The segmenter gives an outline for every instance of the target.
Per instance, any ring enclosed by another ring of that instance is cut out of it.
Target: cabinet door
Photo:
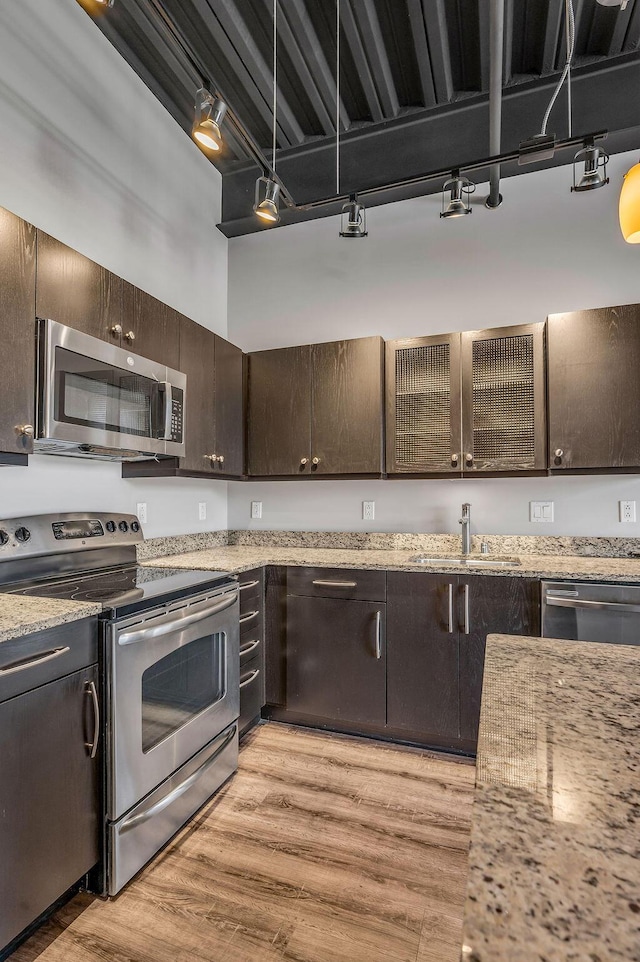
[[[4,360],[0,388],[0,451],[12,454],[29,454],[33,449],[32,436],[19,433],[21,426],[34,425],[35,371],[35,251],[36,235],[35,228],[8,211],[0,208],[0,327]]]
[[[199,472],[213,472],[215,464],[207,457],[216,455],[215,425],[215,334],[184,316],[179,315],[180,343],[180,370],[187,376],[185,423],[186,455],[180,462],[180,470]]]
[[[510,472],[544,470],[546,465],[545,356],[544,351],[544,323],[489,330],[462,333],[462,364],[463,472]]]
[[[133,352],[174,369],[179,369],[179,316],[173,309],[128,282],[123,281],[122,344]]]
[[[36,313],[38,317],[49,318],[95,337],[120,346],[120,335],[117,331],[122,323],[122,279],[38,229],[37,236],[36,296]]]
[[[460,334],[449,334],[438,336],[389,341],[386,346],[386,386],[387,470],[389,474],[425,474],[461,471],[461,403]]]
[[[99,756],[92,760],[85,745],[93,736],[92,700],[87,693],[88,682],[98,683],[96,666],[77,672],[0,704],[0,810],[2,814],[2,870],[0,874],[0,948],[13,939],[97,863],[99,856],[99,807],[98,802]]]
[[[254,476],[306,475],[310,473],[311,445],[311,350],[309,345],[254,353],[249,356],[248,427],[248,473]]]
[[[239,348],[220,337],[215,335],[215,421],[216,451],[218,458],[223,457],[224,461],[213,462],[217,473],[227,476],[239,477],[243,475],[244,467],[244,419],[243,378],[243,353]]]
[[[458,739],[459,731],[458,645],[459,638],[455,604],[458,580],[456,576],[403,572],[389,572],[387,586],[387,724],[389,728],[402,730],[453,743]]]
[[[549,316],[548,323],[549,464],[552,470],[575,469],[639,469],[640,462],[640,304]]]
[[[290,596],[287,600],[287,709],[293,712],[330,720],[338,725],[345,723],[384,726],[386,711],[386,679],[385,604],[367,602]]]
[[[460,577],[458,592],[458,613],[460,628],[460,736],[463,740],[473,741],[477,740],[482,690],[485,648],[487,634],[494,633],[538,636],[540,632],[540,584],[538,580],[513,577],[481,576]]]
[[[312,345],[311,349],[313,378],[312,383],[312,472],[321,475],[363,474],[380,474],[383,470],[383,342],[379,336]],[[318,458],[317,464],[313,464],[313,458]]]

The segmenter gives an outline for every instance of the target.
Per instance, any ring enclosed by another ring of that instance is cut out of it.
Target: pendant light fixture
[[[622,233],[626,242],[632,244],[640,244],[640,162],[635,165],[625,174],[619,202],[619,219]]]
[[[220,128],[227,111],[227,106],[225,102],[211,94],[205,87],[201,87],[196,93],[194,112],[194,121],[192,129],[192,137],[200,147],[210,150],[217,151],[223,147],[223,140]]]
[[[99,16],[106,12],[110,8],[112,8],[114,4],[114,0],[77,0],[80,6],[88,13],[93,16]]]
[[[255,195],[253,210],[257,216],[268,223],[277,223],[281,220],[278,207],[279,201],[280,187],[275,179],[276,167],[277,108],[277,0],[273,0],[273,118],[272,141],[272,177],[264,175],[256,180]],[[264,198],[262,195],[264,184]]]
[[[581,192],[599,188],[609,183],[607,175],[607,164],[609,157],[605,151],[595,146],[593,138],[588,138],[584,143],[583,148],[576,153],[573,162],[573,184],[570,191]],[[576,184],[576,164],[584,163],[584,172]]]
[[[471,214],[470,195],[476,190],[476,185],[466,178],[461,176],[459,170],[454,169],[450,179],[445,182],[442,189],[442,208],[440,218],[453,218]],[[445,208],[447,191],[451,195]]]

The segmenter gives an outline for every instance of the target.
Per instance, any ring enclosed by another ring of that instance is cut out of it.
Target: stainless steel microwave
[[[39,319],[37,327],[38,355],[37,390],[37,425],[34,446],[36,452],[106,460],[135,460],[184,456],[184,409],[187,378],[184,374],[51,320]]]

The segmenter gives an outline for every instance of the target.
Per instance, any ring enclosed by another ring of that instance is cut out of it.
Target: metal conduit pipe
[[[504,30],[504,14],[505,0],[490,0],[490,67],[489,90],[489,127],[490,155],[499,155],[501,148],[502,86],[503,80]],[[484,205],[489,209],[496,209],[502,204],[502,196],[499,189],[500,185],[500,164],[494,164],[490,170],[490,191]]]

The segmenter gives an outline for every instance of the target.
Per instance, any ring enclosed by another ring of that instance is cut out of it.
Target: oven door
[[[154,612],[111,624],[107,653],[108,818],[114,820],[119,818],[239,717],[239,639],[237,586],[227,587]]]

